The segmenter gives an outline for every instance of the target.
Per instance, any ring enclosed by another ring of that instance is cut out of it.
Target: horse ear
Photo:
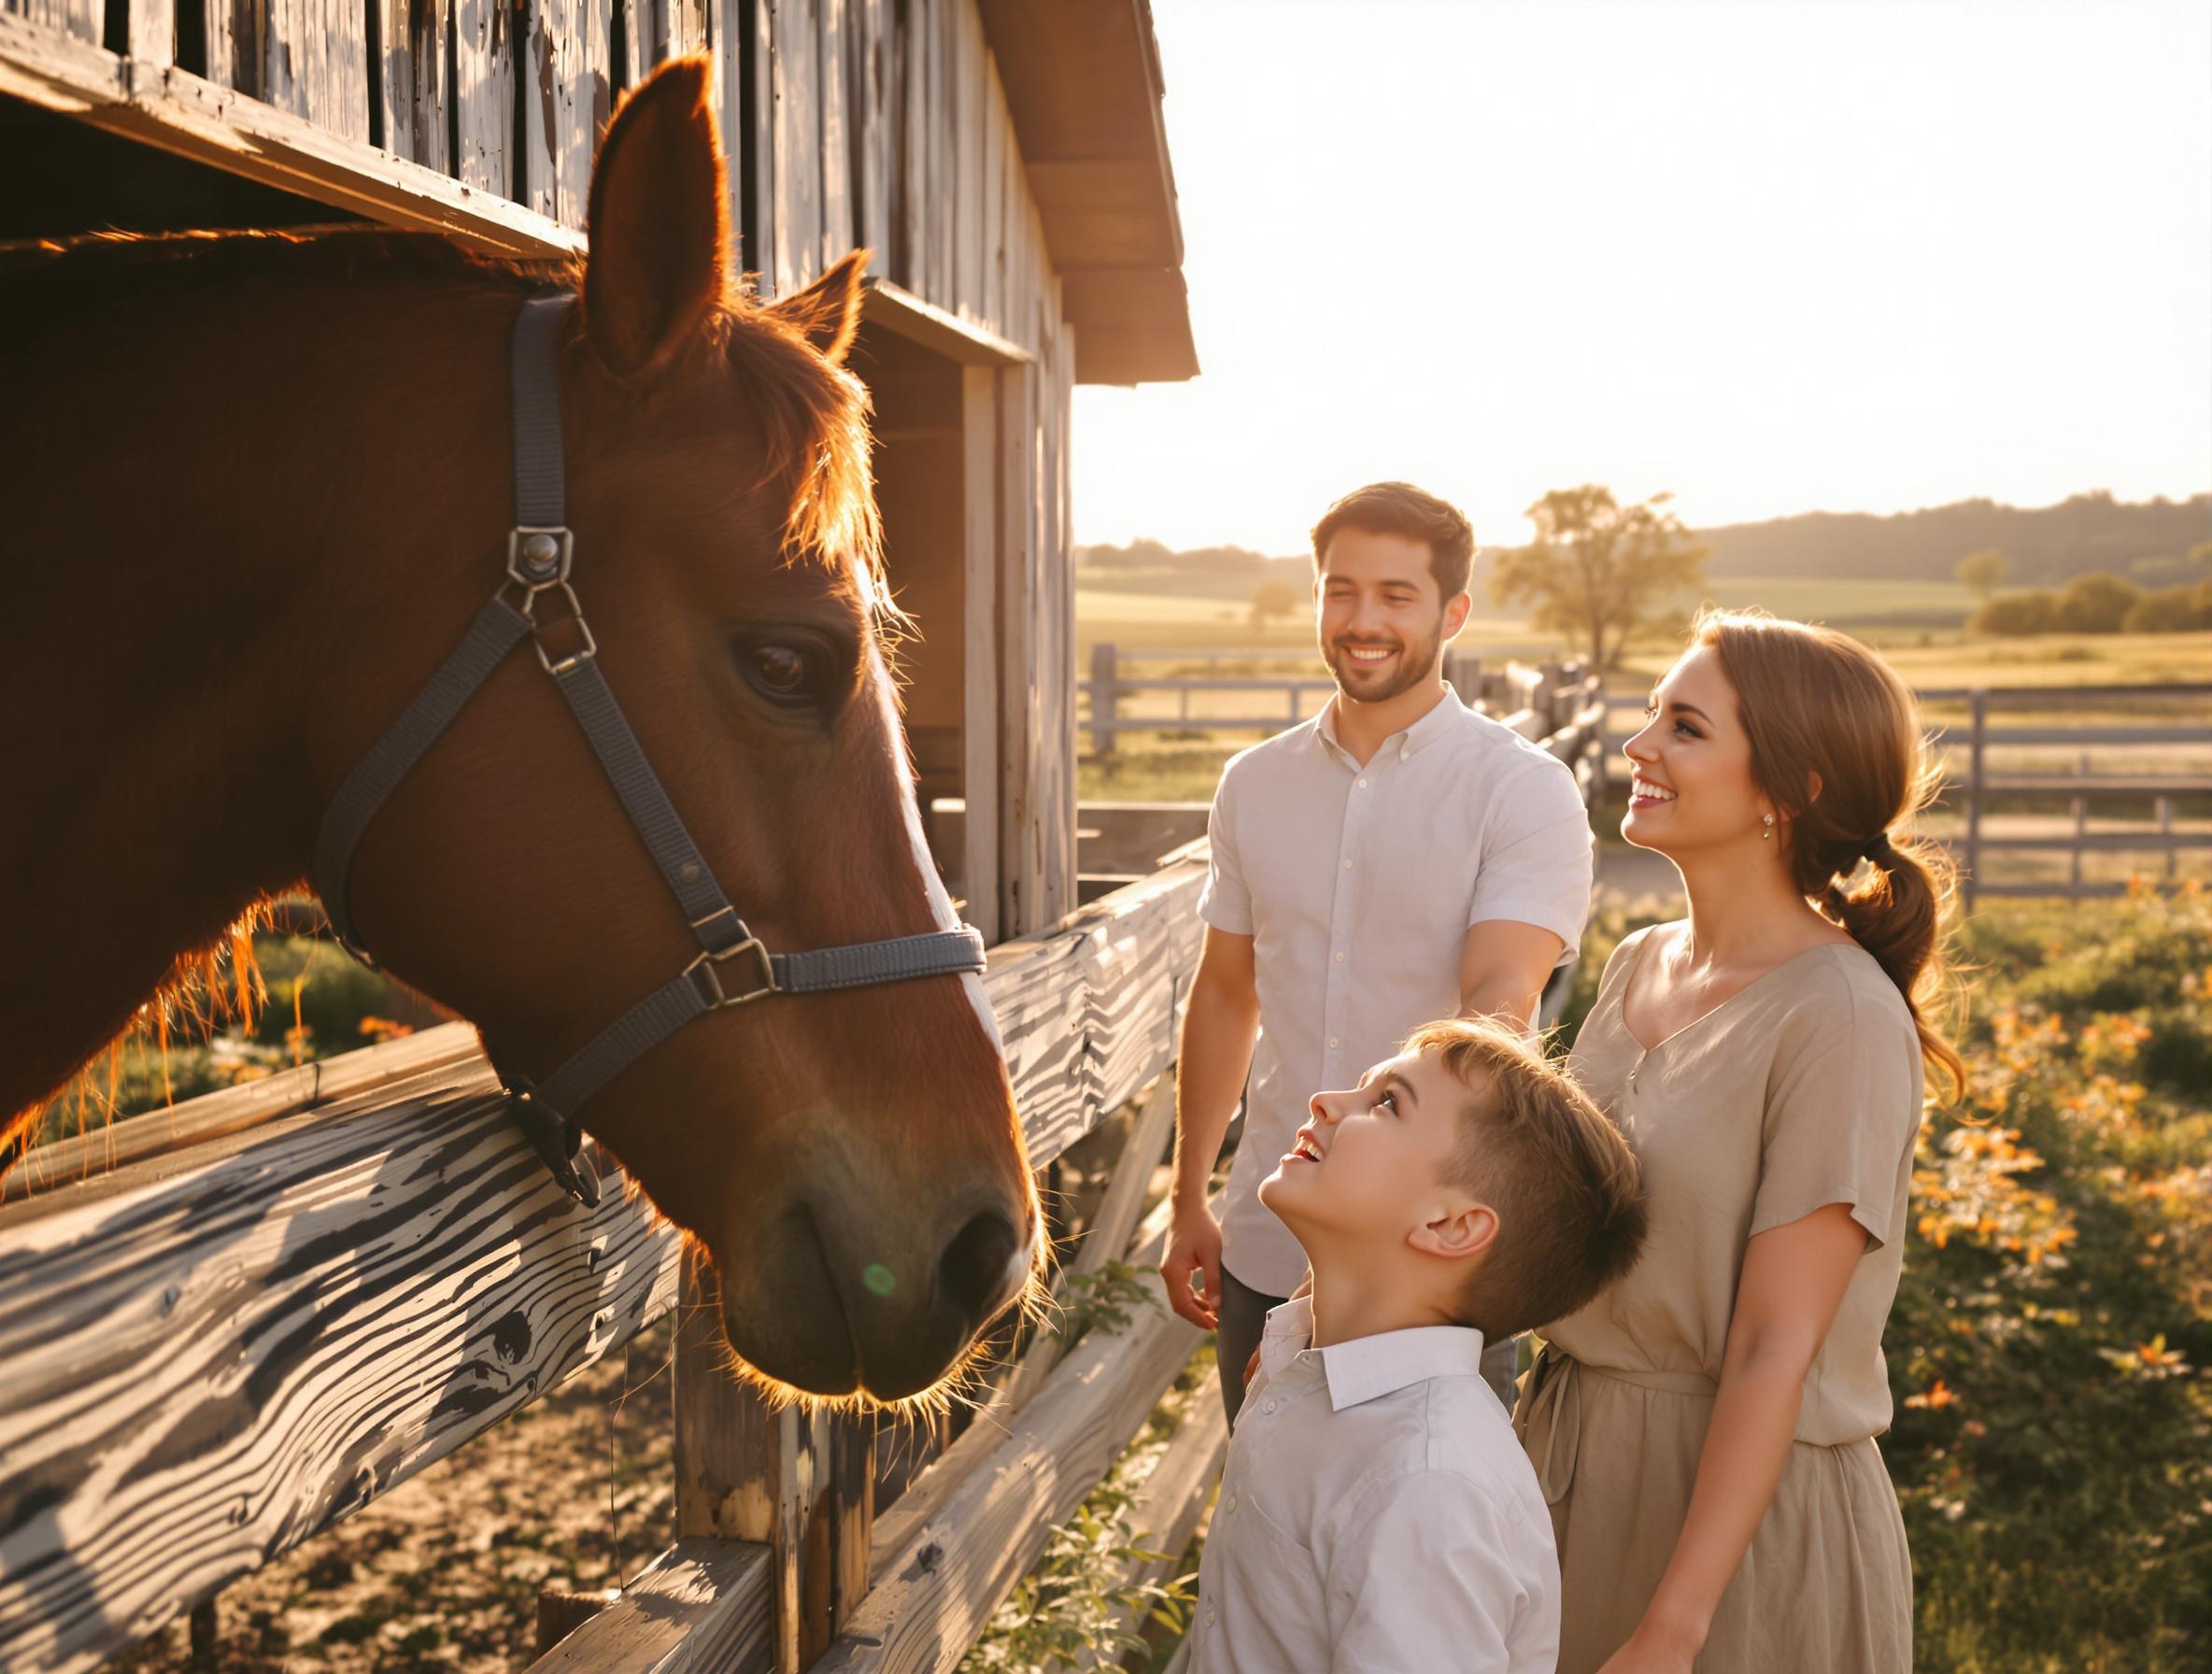
[[[859,328],[863,292],[861,277],[872,252],[858,248],[845,256],[805,289],[769,305],[767,312],[796,329],[833,364],[842,364]]]
[[[710,63],[702,56],[670,61],[619,105],[598,153],[590,190],[584,307],[587,339],[603,364],[621,376],[651,372],[703,321],[724,294],[729,257],[724,156],[709,99]]]

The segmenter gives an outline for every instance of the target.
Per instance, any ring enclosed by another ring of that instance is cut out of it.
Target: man
[[[1387,482],[1360,489],[1335,504],[1312,531],[1319,647],[1339,688],[1318,716],[1230,760],[1210,814],[1211,872],[1198,909],[1208,929],[1180,1040],[1172,1233],[1160,1270],[1177,1312],[1218,1333],[1223,1395],[1233,1424],[1265,1316],[1303,1283],[1307,1262],[1297,1241],[1256,1194],[1292,1142],[1314,1088],[1348,1085],[1367,1065],[1389,1058],[1416,1026],[1451,1014],[1504,1018],[1525,1029],[1551,972],[1573,958],[1592,896],[1592,832],[1571,773],[1541,749],[1464,706],[1440,675],[1443,648],[1468,619],[1473,532],[1456,508],[1410,485]],[[1206,1205],[1206,1185],[1241,1092],[1247,1119],[1219,1222]],[[1510,1386],[1513,1344],[1486,1351],[1483,1372],[1502,1393]]]

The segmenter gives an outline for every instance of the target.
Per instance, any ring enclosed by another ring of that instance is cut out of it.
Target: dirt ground
[[[600,1589],[633,1575],[674,1539],[670,1324],[664,1319],[603,1361],[276,1564],[236,1582],[217,1599],[214,1656],[195,1661],[184,1618],[105,1666],[115,1674],[276,1674],[287,1669],[319,1674],[505,1674],[532,1661],[537,1595],[543,1583]]]

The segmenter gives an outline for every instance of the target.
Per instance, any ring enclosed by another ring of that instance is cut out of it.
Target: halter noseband
[[[512,372],[517,523],[509,537],[506,576],[452,652],[340,786],[321,821],[312,876],[339,942],[357,957],[373,963],[355,939],[347,898],[350,866],[360,840],[386,801],[518,642],[529,636],[695,933],[700,950],[683,971],[610,1023],[540,1085],[504,1077],[514,1114],[564,1190],[589,1207],[599,1202],[597,1173],[579,1155],[578,1109],[613,1078],[691,1020],[759,999],[980,972],[986,968],[983,938],[973,926],[799,953],[770,953],[739,917],[671,803],[598,666],[596,648],[570,580],[574,538],[565,522],[562,448],[555,351],[574,294],[562,292],[530,298],[515,324]],[[560,594],[575,648],[559,652],[547,645],[536,611],[542,594]],[[743,972],[734,988],[724,982],[725,966]]]

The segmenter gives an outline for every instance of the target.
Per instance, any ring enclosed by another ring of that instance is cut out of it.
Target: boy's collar
[[[1301,1297],[1280,1305],[1268,1314],[1261,1342],[1261,1366],[1270,1381],[1282,1376],[1305,1355],[1319,1358],[1334,1411],[1340,1412],[1429,1379],[1443,1376],[1480,1376],[1484,1337],[1476,1327],[1446,1326],[1406,1328],[1347,1341],[1317,1351],[1312,1349],[1312,1321],[1311,1297]]]

